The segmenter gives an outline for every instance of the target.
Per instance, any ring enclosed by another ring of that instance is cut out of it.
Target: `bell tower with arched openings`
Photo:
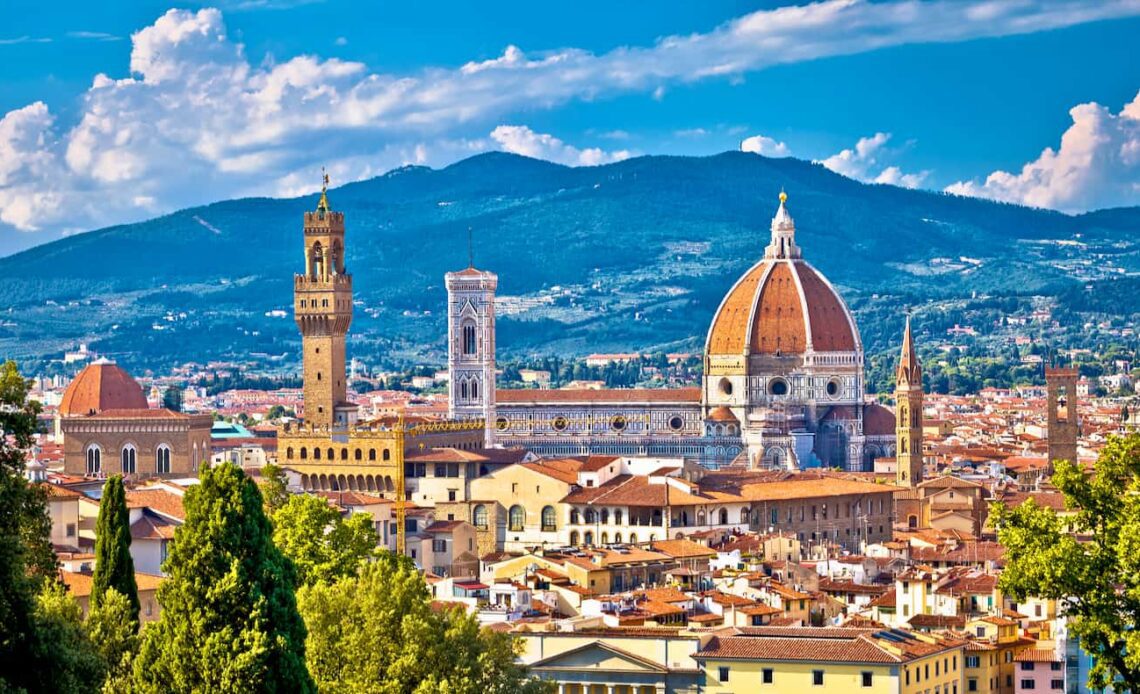
[[[445,280],[448,297],[448,343],[449,415],[450,419],[469,419],[482,418],[485,423],[485,446],[493,446],[496,421],[495,404],[496,375],[494,298],[497,287],[497,277],[494,273],[476,269],[472,264],[465,270],[446,273]]]
[[[1080,429],[1077,413],[1077,395],[1076,388],[1080,373],[1074,368],[1046,367],[1045,371],[1047,395],[1048,453],[1048,462],[1051,472],[1058,460],[1067,460],[1074,463],[1078,462],[1078,441]]]
[[[328,177],[326,173],[316,211],[304,212],[304,273],[295,275],[294,307],[296,322],[302,335],[304,420],[307,424],[323,427],[346,426],[355,419],[356,406],[347,401],[346,358],[346,336],[352,320],[352,278],[345,268],[345,229],[343,213],[332,211],[327,198]]]
[[[900,486],[915,487],[923,480],[923,394],[921,365],[915,352],[908,316],[905,329],[900,359],[896,374],[896,481]]]

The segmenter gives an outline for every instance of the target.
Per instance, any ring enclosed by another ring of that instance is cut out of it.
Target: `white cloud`
[[[631,153],[626,150],[608,152],[598,148],[578,149],[549,134],[538,133],[526,126],[514,125],[500,125],[491,132],[490,136],[502,150],[513,153],[575,166],[593,166],[623,160],[630,157]]]
[[[279,63],[261,56],[247,57],[243,46],[228,38],[220,10],[171,10],[131,37],[130,72],[124,76],[97,75],[81,100],[75,122],[57,123],[46,106],[36,104],[5,114],[6,131],[0,132],[0,168],[9,180],[0,191],[0,220],[23,230],[83,228],[133,220],[193,204],[244,195],[286,194],[314,188],[320,164],[328,165],[338,181],[357,180],[405,163],[442,164],[492,143],[482,134],[525,110],[555,108],[567,102],[638,93],[663,99],[667,91],[704,78],[730,79],[771,66],[916,42],[941,42],[1023,33],[1140,13],[1136,0],[1112,0],[1095,4],[1074,0],[997,3],[990,1],[830,0],[751,13],[704,33],[663,38],[648,46],[619,48],[600,54],[574,48],[532,54],[510,45],[499,58],[470,62],[457,69],[431,68],[411,74],[372,73],[362,64],[304,54]],[[587,163],[609,160],[619,153],[543,144],[539,135],[536,146],[563,160]],[[269,7],[275,0],[237,0],[233,7]],[[521,146],[523,132],[514,132],[512,142]],[[894,176],[883,168],[874,175]]]
[[[674,134],[676,137],[687,138],[701,138],[708,135],[709,131],[703,128],[697,127],[695,128],[683,129],[675,131]]]
[[[959,181],[947,187],[947,192],[1073,212],[1106,207],[1134,205],[1140,200],[1140,92],[1115,115],[1109,108],[1094,102],[1077,105],[1069,111],[1073,122],[1062,136],[1058,150],[1047,146],[1036,159],[1025,164],[1018,173],[997,170],[981,181]]]
[[[888,160],[897,155],[897,151],[888,148],[887,144],[892,137],[890,133],[878,132],[872,136],[860,138],[854,148],[844,149],[838,153],[817,162],[837,173],[860,181],[887,184],[911,188],[920,187],[929,174],[928,170],[915,173],[904,173],[897,165],[889,164]]]
[[[348,40],[345,36],[340,36],[335,39],[334,44],[337,46],[345,46],[348,44]]]
[[[740,145],[741,151],[754,153],[770,157],[787,157],[791,155],[791,151],[785,143],[762,135],[754,135],[743,140]]]

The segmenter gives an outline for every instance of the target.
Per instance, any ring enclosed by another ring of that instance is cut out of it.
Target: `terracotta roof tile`
[[[121,368],[111,362],[95,362],[85,367],[65,389],[58,410],[62,416],[80,416],[115,408],[134,408],[145,409],[149,406],[140,385]]]

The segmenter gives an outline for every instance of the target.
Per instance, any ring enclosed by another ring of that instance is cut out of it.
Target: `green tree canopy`
[[[99,604],[91,609],[84,626],[91,642],[101,658],[105,672],[103,691],[110,693],[124,691],[129,687],[132,663],[138,648],[138,611],[127,598],[113,586],[105,591]]]
[[[338,510],[321,497],[309,495],[293,495],[273,515],[273,541],[296,567],[300,583],[306,585],[322,581],[329,582],[355,574],[363,561],[376,553],[377,537],[371,517],[366,514],[355,514],[345,520]]]
[[[40,409],[39,404],[27,400],[29,382],[21,376],[15,362],[9,361],[0,366],[0,510],[0,690],[10,687],[33,690],[41,688],[37,683],[46,670],[55,667],[53,653],[41,639],[36,620],[36,596],[44,585],[57,580],[57,564],[50,542],[50,519],[47,511],[46,492],[41,486],[29,484],[24,476],[26,451],[30,450]]]
[[[96,526],[95,563],[90,599],[91,608],[98,606],[105,592],[112,588],[127,599],[135,616],[136,628],[139,604],[133,559],[130,553],[131,540],[129,519],[122,476],[114,475],[104,483]]]
[[[38,597],[35,618],[38,633],[37,648],[43,650],[36,654],[36,663],[51,663],[35,674],[39,682],[28,690],[61,693],[86,693],[99,686],[105,676],[105,667],[99,652],[88,636],[83,626],[81,609],[76,600],[68,594],[60,582],[47,583]],[[23,668],[31,667],[33,663],[24,663]]]
[[[424,580],[410,559],[383,551],[375,562],[364,565],[358,574],[331,584],[321,583],[301,588],[297,600],[308,629],[307,661],[320,691],[389,694],[450,692],[456,694],[500,694],[550,691],[546,683],[529,678],[525,669],[517,663],[513,639],[508,635],[480,628],[475,618],[459,608],[433,611]]]
[[[142,647],[133,667],[135,688],[149,692],[223,691],[228,692],[310,692],[314,688],[305,666],[305,628],[297,609],[294,594],[296,579],[294,567],[271,542],[271,524],[263,512],[263,500],[255,484],[236,466],[228,463],[202,472],[200,483],[189,488],[184,496],[185,522],[176,532],[175,540],[163,568],[168,575],[157,593],[163,611],[159,620],[144,629]]]
[[[1076,514],[1063,517],[1030,501],[1010,510],[1000,504],[994,504],[999,541],[1006,549],[1007,564],[1000,578],[1000,588],[1015,601],[1037,596],[1057,600],[1064,615],[1070,618],[1070,629],[1097,662],[1090,672],[1090,687],[1100,690],[1119,677],[1128,691],[1140,691],[1140,604],[1140,434],[1122,438],[1111,438],[1099,456],[1092,474],[1085,474],[1078,465],[1065,461],[1058,463],[1052,481],[1064,496],[1066,507]]]
[[[260,488],[265,501],[266,512],[271,515],[285,504],[289,498],[286,475],[283,469],[275,464],[270,463],[262,466]]]

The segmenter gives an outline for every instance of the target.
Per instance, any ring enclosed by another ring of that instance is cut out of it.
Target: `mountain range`
[[[473,264],[500,275],[499,349],[507,355],[669,350],[698,352],[719,301],[742,272],[762,255],[780,189],[787,191],[803,255],[829,278],[856,312],[867,351],[885,350],[897,340],[905,310],[934,311],[979,296],[1011,296],[1032,303],[1077,295],[1103,284],[1135,283],[1140,269],[1140,207],[1072,215],[920,190],[859,183],[807,161],[729,152],[707,157],[646,156],[596,167],[570,167],[503,153],[481,154],[441,169],[406,167],[328,191],[332,207],[346,213],[348,270],[353,274],[357,305],[349,352],[366,364],[393,366],[441,361],[446,323],[443,273]],[[0,355],[37,363],[82,343],[137,368],[161,370],[184,362],[239,358],[292,369],[300,343],[291,315],[292,274],[303,267],[301,213],[316,207],[316,194],[290,199],[242,198],[189,209],[150,220],[78,234],[0,259]],[[1129,316],[1137,308],[1108,306],[1106,312]]]

